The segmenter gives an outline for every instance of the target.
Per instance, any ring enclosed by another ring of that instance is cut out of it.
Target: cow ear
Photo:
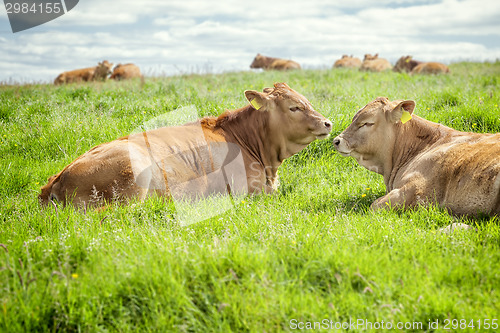
[[[395,123],[402,122],[403,124],[410,120],[416,104],[415,101],[411,100],[406,100],[399,103],[398,104],[390,113],[390,119],[392,123]]]
[[[258,110],[263,110],[267,109],[267,106],[269,99],[264,93],[261,93],[257,91],[251,90],[247,90],[244,92],[247,99],[254,108]]]
[[[268,88],[264,88],[263,91],[263,92],[268,94],[272,92],[273,92],[274,89],[272,88],[266,87]]]

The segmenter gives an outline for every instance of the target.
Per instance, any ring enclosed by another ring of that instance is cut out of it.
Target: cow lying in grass
[[[259,54],[257,54],[249,68],[262,68],[266,70],[282,70],[301,69],[300,64],[292,60],[269,57]]]
[[[500,134],[484,134],[460,132],[440,124],[431,122],[417,116],[412,116],[416,102],[409,100],[390,101],[386,98],[378,98],[359,110],[354,117],[350,126],[334,139],[334,146],[342,156],[353,156],[361,166],[383,175],[387,194],[374,202],[371,206],[375,210],[388,207],[409,208],[420,205],[437,204],[448,209],[452,214],[475,216],[483,214],[490,215],[500,215]]]
[[[333,68],[359,68],[361,65],[361,60],[358,58],[352,56],[344,55],[343,55],[341,59],[336,60],[333,66]]]
[[[400,72],[405,72],[413,74],[433,74],[450,73],[449,67],[444,64],[437,62],[425,62],[414,60],[411,56],[403,56],[397,61],[395,66],[393,67],[393,71]]]
[[[39,199],[44,203],[53,200],[66,204],[69,200],[79,207],[97,201],[101,204],[112,200],[125,201],[131,198],[143,199],[154,194],[169,197],[173,191],[194,197],[237,192],[249,193],[272,192],[276,184],[278,168],[285,159],[299,152],[314,140],[327,137],[331,129],[331,122],[317,112],[306,98],[283,83],[276,83],[273,88],[267,88],[262,92],[248,90],[244,93],[250,104],[239,109],[225,112],[218,117],[206,117],[197,122],[175,127],[165,127],[135,134],[96,146],[75,160],[56,175],[49,178],[48,184],[42,187]],[[241,169],[237,167],[240,160]]]
[[[437,62],[423,62],[425,63],[418,64],[411,72],[411,74],[445,74],[450,72],[450,69],[444,64]]]
[[[391,63],[387,60],[383,58],[379,58],[378,54],[373,55],[369,54],[365,54],[364,59],[359,69],[362,71],[380,72],[388,70],[392,68],[392,67]]]
[[[109,74],[111,74],[111,69],[113,65],[106,60],[102,61],[104,62],[99,62],[97,66],[64,72],[62,73],[55,79],[54,84],[72,83],[86,81],[102,81],[106,79]]]

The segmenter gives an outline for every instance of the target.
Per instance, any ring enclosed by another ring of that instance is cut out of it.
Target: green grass
[[[45,180],[93,146],[126,135],[146,121],[183,106],[194,105],[203,117],[246,105],[243,90],[265,88],[280,80],[306,96],[315,108],[333,121],[332,138],[346,127],[357,110],[378,96],[417,101],[416,114],[463,131],[500,132],[500,63],[452,63],[450,76],[412,76],[396,73],[365,73],[349,70],[308,70],[291,72],[235,73],[145,79],[144,85],[137,81],[58,86],[46,85],[0,86],[0,332],[76,331],[87,332],[165,331],[180,332],[266,332],[295,331],[290,321],[303,322],[347,322],[365,319],[371,322],[421,322],[425,331],[445,331],[444,320],[475,320],[476,328],[467,328],[459,332],[477,331],[477,320],[500,318],[500,227],[498,218],[461,221],[475,226],[477,231],[446,235],[435,231],[455,220],[444,211],[434,207],[407,212],[370,212],[370,203],[385,192],[382,177],[357,165],[352,159],[339,156],[332,147],[331,138],[314,143],[279,167],[281,184],[277,194],[248,197],[226,213],[185,227],[173,218],[175,207],[156,198],[113,207],[103,212],[51,206],[45,209],[38,206],[37,195]],[[428,323],[438,320],[439,328],[435,330]],[[423,331],[417,328],[399,331]]]

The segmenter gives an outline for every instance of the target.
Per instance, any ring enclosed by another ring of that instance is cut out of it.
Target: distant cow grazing
[[[449,210],[452,214],[474,216],[483,214],[490,215],[500,215],[500,134],[482,134],[461,132],[440,124],[434,123],[414,115],[415,102],[411,100],[390,101],[382,96],[368,104],[356,113],[349,127],[334,139],[334,146],[342,156],[353,156],[361,166],[383,175],[387,194],[373,202],[371,206],[374,210],[392,207],[405,209],[422,205],[437,204]]]
[[[403,56],[398,60],[393,68],[393,71],[398,72],[405,72],[409,73],[418,65],[422,63],[421,61],[414,60],[411,55],[407,55],[409,56]]]
[[[97,66],[64,72],[62,73],[55,79],[54,84],[72,83],[86,81],[90,81],[105,80],[111,69],[113,65],[106,60],[102,61],[104,62],[99,62]]]
[[[343,55],[341,59],[336,60],[333,66],[335,68],[359,68],[361,65],[361,60],[358,58],[352,56],[344,55]]]
[[[134,78],[142,78],[142,75],[140,70],[139,67],[134,64],[130,63],[122,65],[123,64],[118,64],[114,69],[111,76],[110,75],[110,79],[119,80],[129,79]]]
[[[392,66],[389,61],[383,58],[379,58],[377,53],[373,56],[374,55],[369,54],[365,54],[364,59],[360,67],[360,71],[364,71],[381,72],[392,68]]]
[[[314,140],[326,138],[331,130],[331,122],[316,111],[307,99],[284,83],[276,83],[273,88],[267,88],[262,92],[247,90],[245,95],[250,104],[239,109],[225,112],[217,117],[206,117],[197,122],[174,127],[164,127],[128,136],[96,146],[76,159],[57,174],[49,178],[48,184],[42,187],[39,198],[43,204],[53,199],[64,204],[71,202],[77,206],[89,204],[100,205],[111,200],[124,201],[133,198],[143,199],[154,194],[170,198],[173,191],[193,197],[201,197],[212,194],[272,192],[276,184],[278,168],[285,159],[299,152]],[[242,168],[231,167],[239,157]],[[211,177],[218,174],[225,177]]]
[[[437,62],[425,62],[420,64],[413,68],[413,69],[410,74],[445,74],[450,72],[450,71],[449,67],[444,64]]]
[[[292,60],[289,60],[269,57],[259,54],[257,54],[249,68],[262,68],[266,70],[282,70],[301,69],[300,64]]]

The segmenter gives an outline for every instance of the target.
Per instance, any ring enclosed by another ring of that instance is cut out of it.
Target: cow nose
[[[340,139],[337,137],[333,140],[333,144],[337,147],[338,147],[340,143]]]
[[[332,124],[330,121],[325,121],[324,124],[326,128],[331,128]]]

